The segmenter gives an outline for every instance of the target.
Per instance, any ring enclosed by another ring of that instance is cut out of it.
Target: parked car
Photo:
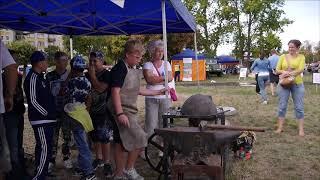
[[[207,77],[213,74],[215,74],[219,77],[221,77],[223,74],[223,69],[221,64],[216,61],[219,59],[213,58],[210,58],[206,59],[206,73]]]

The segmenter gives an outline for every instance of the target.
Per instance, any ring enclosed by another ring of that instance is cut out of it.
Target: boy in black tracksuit
[[[48,168],[49,161],[51,158],[52,142],[52,138],[54,130],[56,123],[56,114],[54,98],[51,93],[49,85],[44,75],[48,66],[47,57],[45,53],[39,51],[35,51],[32,55],[30,59],[32,66],[32,68],[26,77],[24,83],[24,89],[28,104],[28,115],[30,123],[34,131],[36,142],[35,152],[36,168],[35,173],[33,180],[44,180],[46,176]]]

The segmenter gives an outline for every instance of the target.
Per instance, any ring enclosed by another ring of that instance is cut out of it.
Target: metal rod
[[[165,65],[164,63],[165,75],[165,88],[168,88],[168,69],[167,64],[168,60],[167,53],[167,39],[166,22],[166,17],[165,4],[165,0],[162,0],[162,5],[161,3],[162,11],[162,18],[163,34],[164,50],[164,59]],[[169,95],[167,91],[166,92],[166,98],[169,98]]]
[[[196,67],[197,71],[197,85],[198,91],[200,87],[199,80],[199,67],[198,63],[197,48],[197,44],[196,31],[194,34],[194,38],[195,52]]]
[[[71,35],[70,37],[70,55],[72,59],[73,57],[73,40]]]

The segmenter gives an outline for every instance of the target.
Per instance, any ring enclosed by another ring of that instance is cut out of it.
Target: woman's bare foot
[[[299,130],[299,135],[300,137],[304,137],[305,135],[303,130]]]
[[[276,131],[273,131],[277,134],[281,134],[279,133],[283,132],[283,130],[278,128]]]

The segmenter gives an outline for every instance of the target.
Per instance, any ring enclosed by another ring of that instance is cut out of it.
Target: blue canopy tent
[[[72,35],[120,35],[143,34],[163,34],[164,46],[164,60],[167,61],[167,40],[166,36],[167,32],[172,33],[181,33],[196,32],[196,24],[194,19],[180,0],[44,0],[40,1],[36,0],[20,1],[4,0],[0,0],[0,27],[8,29],[12,29],[18,31],[26,31],[32,33],[42,33],[70,35],[70,47],[72,55]],[[196,47],[196,36],[194,36],[195,40]],[[165,68],[167,73],[167,66]],[[166,85],[168,83],[166,78]]]
[[[184,58],[189,58],[196,59],[195,55],[195,51],[192,50],[187,48],[188,49],[186,49],[180,53],[172,56],[172,60],[182,60]],[[205,56],[202,54],[198,54],[197,57],[197,59],[203,59],[201,60],[205,59]]]
[[[231,56],[217,56],[218,61],[217,62],[222,64],[231,63],[239,63],[239,60],[238,60]]]

